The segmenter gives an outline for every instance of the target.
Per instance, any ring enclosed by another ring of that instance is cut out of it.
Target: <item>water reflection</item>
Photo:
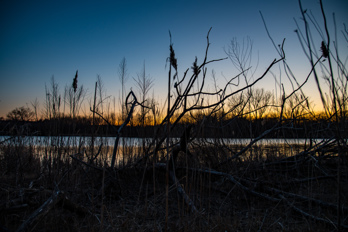
[[[99,146],[102,142],[104,146],[113,146],[115,141],[116,137],[94,137],[94,139],[90,136],[11,136],[0,136],[0,142],[3,143],[9,142],[13,144],[17,144],[39,146],[63,146],[67,147],[86,146],[90,146],[93,140],[94,145]],[[253,140],[249,138],[236,138],[232,139],[228,138],[210,138],[206,139],[198,138],[193,140],[193,142],[201,142],[209,144],[214,144],[219,143],[229,145],[247,145]],[[296,144],[303,145],[310,142],[309,139],[295,139],[265,138],[267,139],[262,139],[256,142],[255,145],[268,145],[291,144]],[[152,138],[138,138],[124,137],[119,140],[119,146],[132,146],[136,147],[141,146],[144,139],[146,147],[152,142]],[[179,138],[171,138],[171,143],[175,143],[179,141]],[[324,139],[312,139],[312,143],[318,143]]]
[[[115,137],[101,137],[81,136],[19,136],[15,137],[5,136],[0,136],[0,145],[4,146],[8,145],[15,146],[29,147],[33,150],[35,154],[42,158],[50,156],[69,158],[71,155],[80,154],[79,159],[88,160],[100,150],[99,159],[105,160],[110,164],[115,142]],[[246,152],[244,156],[249,157],[256,154],[260,157],[265,158],[270,154],[279,154],[287,156],[296,154],[302,150],[311,142],[307,139],[262,139],[253,144],[253,147]],[[118,166],[123,164],[144,154],[143,147],[143,140],[146,148],[152,142],[152,138],[144,138],[146,139],[124,137],[119,140],[116,161]],[[252,139],[231,139],[225,138],[221,139],[202,139],[198,138],[191,141],[191,146],[198,147],[202,145],[217,147],[229,147],[232,152],[229,153],[232,156],[250,143]],[[311,141],[314,145],[324,139],[315,139]],[[171,144],[178,142],[179,138],[171,138]],[[214,148],[212,153],[215,153]]]

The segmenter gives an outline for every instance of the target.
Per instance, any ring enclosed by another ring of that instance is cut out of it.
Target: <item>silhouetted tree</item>
[[[34,119],[34,113],[30,108],[22,106],[23,107],[16,108],[8,113],[7,115],[7,119],[9,120],[24,121],[29,121]]]
[[[262,87],[261,89],[257,88],[258,89],[252,89],[251,91],[251,95],[250,102],[251,100],[251,105],[253,112],[254,119],[258,119],[262,118],[266,111],[269,106],[270,101],[272,96],[272,93],[269,91],[265,91]]]
[[[51,86],[49,87],[48,88],[46,84],[45,86],[46,98],[44,113],[44,116],[48,119],[57,118],[60,116],[61,96],[59,92],[59,86],[57,82],[55,82],[55,80],[53,76],[52,75],[51,82]]]
[[[145,62],[144,63],[143,68],[141,72],[137,74],[137,78],[133,78],[134,82],[135,81],[137,89],[138,89],[141,101],[144,106],[150,106],[150,103],[147,98],[148,96],[149,90],[152,88],[153,84],[153,79],[148,75],[146,75]],[[150,108],[148,108],[142,107],[141,110],[140,114],[139,123],[143,126],[145,125],[146,117],[146,116],[150,110]]]
[[[38,115],[39,101],[38,102],[37,97],[32,103],[31,101],[32,108],[33,106],[35,116],[35,120],[38,121]]]

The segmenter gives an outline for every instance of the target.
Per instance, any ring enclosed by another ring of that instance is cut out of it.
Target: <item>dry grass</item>
[[[241,160],[236,159],[221,167],[218,171],[232,175],[245,189],[229,180],[226,176],[221,176],[202,170],[203,167],[212,167],[219,163],[228,150],[220,149],[219,155],[213,155],[218,149],[208,146],[200,146],[200,149],[192,147],[192,158],[180,153],[176,175],[189,198],[193,201],[198,212],[193,214],[178,193],[175,183],[169,183],[169,210],[168,231],[331,231],[337,229],[334,225],[336,221],[336,208],[318,204],[318,201],[337,205],[337,157],[329,153],[321,154],[317,153],[292,161],[279,155],[280,150],[275,148],[253,147],[254,156]],[[166,206],[165,187],[165,169],[161,166],[153,166],[151,159],[146,166],[111,169],[100,164],[96,165],[100,170],[89,167],[72,159],[64,151],[59,155],[46,156],[40,161],[35,153],[35,149],[25,146],[15,146],[9,143],[1,145],[0,224],[11,231],[15,230],[52,196],[55,189],[62,191],[67,200],[58,202],[42,219],[37,221],[29,230],[34,231],[164,231]],[[341,160],[341,206],[348,204],[346,184],[348,179],[347,161],[344,156]],[[342,209],[342,224],[347,225],[347,210]],[[253,193],[261,193],[277,200],[273,201]],[[296,208],[301,209],[314,217],[312,218],[298,212]],[[324,218],[327,222],[319,221],[314,218]],[[266,148],[267,158],[261,155]],[[304,198],[288,195],[292,193]],[[72,202],[74,206],[68,206]],[[307,199],[317,199],[313,201]]]

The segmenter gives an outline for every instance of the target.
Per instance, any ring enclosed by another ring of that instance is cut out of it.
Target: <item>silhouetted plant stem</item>
[[[322,45],[322,51],[323,55],[326,55],[328,60],[330,71],[332,90],[333,103],[335,118],[336,118],[335,123],[336,132],[338,147],[337,172],[337,219],[338,231],[341,231],[341,196],[340,163],[340,158],[342,154],[340,129],[339,127],[340,121],[337,105],[338,96],[336,90],[337,92],[332,66],[330,52],[330,34],[328,30],[326,16],[325,14],[323,5],[322,0],[320,0],[320,5],[324,22],[324,25],[327,38],[327,43],[325,48],[325,43],[323,40]]]
[[[92,150],[94,146],[94,142],[95,128],[95,118],[96,98],[97,90],[98,82],[96,82],[95,85],[94,98],[92,119]]]
[[[310,59],[309,60],[312,67],[314,66],[312,49],[311,44],[309,33],[309,27],[308,22],[306,18],[306,14],[302,7],[301,0],[299,0],[299,5],[300,9],[303,19],[305,26],[305,30],[307,43],[309,54]],[[319,92],[323,105],[324,109],[327,110],[327,107],[326,102],[324,98],[317,73],[315,69],[313,71],[314,76],[317,86]]]
[[[130,96],[134,97],[133,98],[133,102],[132,102],[130,110],[127,117],[123,123],[119,128],[117,131],[117,134],[114,146],[112,158],[111,164],[111,168],[112,170],[115,166],[116,157],[118,145],[119,139],[120,139],[123,128],[128,124],[132,116],[134,109],[137,104],[139,104],[136,97],[133,92],[134,91],[130,91],[127,97],[126,98],[126,103],[127,103]]]
[[[170,89],[171,81],[171,63],[169,64],[168,81],[168,94],[167,98],[168,98],[167,117],[167,131],[166,150],[166,155],[167,153],[166,160],[166,206],[165,225],[165,229],[167,232],[168,228],[168,220],[169,202],[169,198],[168,194],[169,190],[169,149],[170,129],[170,93],[171,87]],[[172,50],[171,35],[169,31],[170,37],[170,58],[172,55]]]

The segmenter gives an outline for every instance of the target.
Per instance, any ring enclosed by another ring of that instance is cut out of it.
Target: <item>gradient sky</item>
[[[296,27],[294,18],[301,24],[298,0],[286,0],[204,1],[163,1],[35,1],[14,1],[2,1],[0,9],[1,34],[0,39],[0,116],[5,117],[8,112],[17,107],[28,105],[37,98],[42,110],[45,96],[45,84],[49,85],[52,75],[58,83],[62,94],[65,86],[71,84],[77,69],[79,72],[78,85],[82,84],[88,89],[87,100],[93,95],[94,84],[98,74],[102,78],[108,95],[120,97],[120,83],[118,75],[118,66],[123,57],[127,58],[129,79],[125,86],[129,90],[134,84],[133,79],[141,70],[145,61],[147,74],[154,79],[153,89],[155,96],[163,103],[166,95],[167,79],[166,59],[169,54],[169,30],[171,31],[174,48],[178,59],[179,75],[189,68],[197,55],[198,62],[202,61],[206,46],[206,35],[211,26],[210,40],[211,44],[209,58],[213,59],[226,57],[224,50],[235,36],[240,43],[248,36],[253,40],[254,62],[259,58],[258,71],[263,72],[269,63],[278,56],[266,34],[259,12],[263,13],[269,29],[276,43],[280,43],[286,38],[285,49],[288,61],[296,70],[299,80],[304,80],[309,69],[308,62],[303,54],[294,30]],[[335,12],[339,30],[343,23],[348,24],[348,0],[323,0],[328,17],[332,20],[332,12]],[[219,81],[238,74],[230,61],[226,60],[210,66],[216,71]],[[303,0],[303,8],[312,10],[314,14],[320,13],[319,0]],[[259,87],[271,90],[274,86],[274,79],[270,76],[260,82]],[[309,83],[305,88],[306,91],[316,91],[314,84]],[[274,74],[279,73],[275,67]]]

